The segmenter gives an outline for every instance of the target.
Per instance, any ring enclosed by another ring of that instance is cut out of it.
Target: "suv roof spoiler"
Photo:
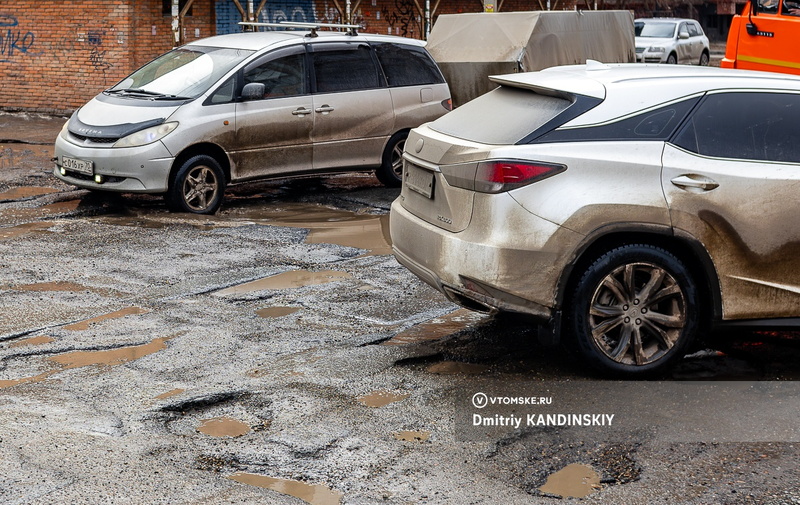
[[[311,30],[307,37],[317,37],[317,30],[324,28],[332,28],[347,29],[347,34],[353,36],[358,35],[356,30],[360,28],[360,25],[352,24],[320,23],[296,22],[276,22],[272,23],[266,22],[240,22],[237,24],[244,26],[295,29]]]

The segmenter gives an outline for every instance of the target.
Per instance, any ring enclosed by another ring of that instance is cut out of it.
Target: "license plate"
[[[404,182],[409,189],[418,193],[428,198],[433,198],[434,182],[434,173],[416,166],[410,163],[406,162],[405,167],[405,178]]]
[[[88,175],[93,175],[93,162],[66,157],[64,156],[62,159],[62,167],[67,170],[76,172]]]

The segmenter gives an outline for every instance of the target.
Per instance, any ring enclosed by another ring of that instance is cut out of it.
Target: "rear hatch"
[[[405,146],[403,186],[400,199],[403,207],[420,219],[451,232],[460,232],[467,228],[472,216],[479,162],[492,158],[493,150],[529,141],[532,135],[539,136],[575,116],[563,114],[575,101],[569,98],[511,86],[501,86],[436,120],[411,132]]]

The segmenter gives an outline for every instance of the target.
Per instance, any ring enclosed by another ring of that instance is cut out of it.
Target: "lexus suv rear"
[[[547,330],[539,333],[552,342],[562,340],[599,371],[631,377],[660,373],[682,358],[700,333],[719,325],[794,325],[800,315],[800,220],[795,219],[800,183],[800,144],[791,138],[800,128],[800,78],[702,67],[590,64],[552,68],[543,71],[492,78],[500,87],[433,122],[412,130],[405,147],[403,188],[391,211],[391,233],[397,260],[455,302],[472,309],[530,314]]]

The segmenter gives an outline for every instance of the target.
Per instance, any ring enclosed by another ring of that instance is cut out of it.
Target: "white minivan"
[[[450,93],[441,72],[420,41],[398,37],[312,30],[253,32],[217,36],[193,42],[162,55],[136,71],[77,110],[63,128],[55,143],[55,176],[78,187],[101,191],[164,194],[171,210],[211,215],[220,207],[227,184],[259,179],[372,169],[386,186],[401,185],[403,145],[410,129],[444,115],[450,108]]]

